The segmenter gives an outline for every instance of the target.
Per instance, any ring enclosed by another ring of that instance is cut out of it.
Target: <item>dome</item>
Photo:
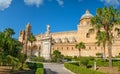
[[[79,19],[81,20],[85,18],[90,18],[94,16],[88,11],[90,10],[86,10],[86,13],[82,15],[83,16]]]

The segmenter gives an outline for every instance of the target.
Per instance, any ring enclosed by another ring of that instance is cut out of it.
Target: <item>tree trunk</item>
[[[103,56],[104,60],[106,59],[106,55],[105,46],[103,46],[104,54],[104,58]]]
[[[39,58],[40,56],[40,46],[39,48]]]
[[[79,57],[81,57],[81,49],[79,49]]]
[[[108,53],[109,65],[110,70],[112,71],[112,45],[110,41],[108,41]]]
[[[31,51],[31,55],[32,57],[33,48],[32,50],[33,46],[33,42],[31,42],[31,46],[30,47]]]
[[[23,66],[24,62],[22,62],[21,65],[21,70],[23,70]]]
[[[31,45],[30,49],[31,47],[31,57],[32,55],[32,42]]]

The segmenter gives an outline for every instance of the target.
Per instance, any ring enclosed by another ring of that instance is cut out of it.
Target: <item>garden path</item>
[[[64,69],[64,64],[52,63],[44,63],[45,73],[46,74],[75,74],[69,71],[65,68]]]

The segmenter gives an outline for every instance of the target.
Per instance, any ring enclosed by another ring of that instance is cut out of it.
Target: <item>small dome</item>
[[[94,16],[88,11],[90,10],[86,10],[86,13],[82,15],[83,16],[79,19],[81,20],[85,18],[90,18]]]

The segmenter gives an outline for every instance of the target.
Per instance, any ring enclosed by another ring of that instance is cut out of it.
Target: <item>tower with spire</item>
[[[27,40],[28,36],[30,36],[31,32],[31,26],[29,22],[26,26],[26,30],[25,31],[23,30],[20,31],[19,38],[18,40],[23,43],[23,42]]]

